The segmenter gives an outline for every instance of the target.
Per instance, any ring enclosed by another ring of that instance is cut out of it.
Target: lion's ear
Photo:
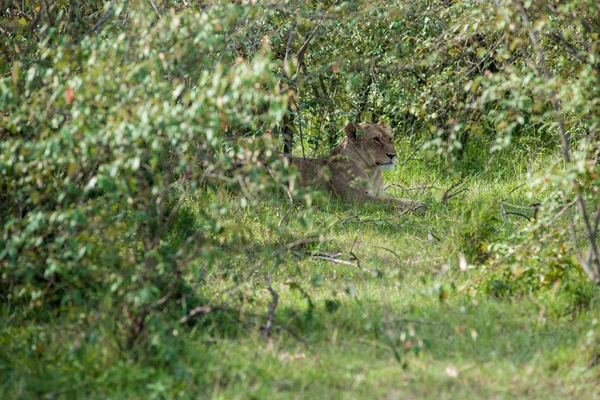
[[[358,137],[360,132],[360,128],[357,124],[351,123],[345,126],[345,132],[348,138],[352,140],[356,140]]]
[[[379,121],[377,125],[383,130],[389,134],[391,135],[391,127],[384,121]]]

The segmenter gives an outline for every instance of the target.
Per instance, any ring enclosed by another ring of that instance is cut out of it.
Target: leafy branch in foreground
[[[104,27],[111,40],[93,34],[76,42],[52,29],[34,51],[38,59],[27,64],[13,63],[11,75],[0,78],[1,137],[0,150],[0,186],[2,190],[2,231],[0,256],[3,297],[43,315],[43,310],[62,310],[65,305],[84,306],[90,317],[100,312],[113,315],[121,348],[130,349],[164,316],[175,321],[204,301],[189,281],[190,274],[199,277],[203,272],[191,270],[191,262],[206,266],[227,246],[230,251],[246,242],[246,231],[223,224],[223,218],[231,212],[231,205],[221,204],[215,195],[215,180],[242,190],[237,203],[243,207],[256,205],[264,195],[271,195],[281,183],[289,181],[276,156],[275,142],[265,131],[280,122],[286,106],[287,97],[281,94],[268,48],[243,61],[227,51],[228,35],[248,10],[234,6],[213,7],[202,13],[191,11],[165,15],[159,20],[147,16],[143,7],[128,8],[129,24],[118,34],[108,22]],[[203,213],[195,222],[186,225],[186,207],[200,189]],[[252,140],[230,141],[231,132],[238,134],[242,129],[255,135]],[[79,317],[91,321],[84,312]]]

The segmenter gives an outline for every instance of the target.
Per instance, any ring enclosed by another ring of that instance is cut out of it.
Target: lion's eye
[[[382,144],[382,142],[377,136],[375,139],[374,137],[374,141],[379,144]]]

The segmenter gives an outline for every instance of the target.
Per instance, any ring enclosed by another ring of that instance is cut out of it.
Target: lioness
[[[294,157],[289,158],[299,171],[301,185],[328,189],[340,198],[351,201],[388,203],[404,209],[417,209],[425,204],[421,202],[402,198],[386,197],[381,170],[388,170],[393,168],[393,161],[397,154],[392,141],[392,135],[390,127],[383,121],[376,124],[349,124],[344,128],[347,138],[330,152],[329,158],[317,159]]]

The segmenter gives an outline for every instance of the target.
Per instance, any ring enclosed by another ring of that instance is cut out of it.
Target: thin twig
[[[517,186],[511,190],[507,193],[504,199],[505,202],[511,194],[518,189],[524,186],[526,184],[524,183]]]
[[[528,220],[529,221],[531,221],[531,218],[521,213],[515,212],[506,212],[506,215],[514,215],[522,217]]]
[[[408,158],[404,160],[402,164],[403,166],[407,164],[417,153],[425,143],[426,142],[423,142],[411,153]]]
[[[288,209],[283,215],[280,220],[278,224],[278,228],[280,228],[285,220],[288,216],[297,206],[296,204],[292,204]]]
[[[460,181],[462,182],[457,182],[451,185],[445,192],[442,197],[442,204],[447,205],[450,199],[463,192],[468,190],[468,188],[465,188],[459,189],[458,188],[463,185],[466,184],[466,181]],[[458,189],[458,190],[456,192],[452,193],[454,189]]]
[[[286,49],[284,57],[284,70],[285,70],[289,71],[289,67],[287,63],[289,62],[289,53],[291,48],[291,44],[295,27],[295,24],[288,32],[288,36],[287,40]]]
[[[320,22],[311,33],[306,37],[304,42],[301,47],[296,54],[296,58],[298,61],[298,69],[301,70],[302,68],[304,56],[310,42],[314,37],[316,34],[318,30],[322,25]]]

